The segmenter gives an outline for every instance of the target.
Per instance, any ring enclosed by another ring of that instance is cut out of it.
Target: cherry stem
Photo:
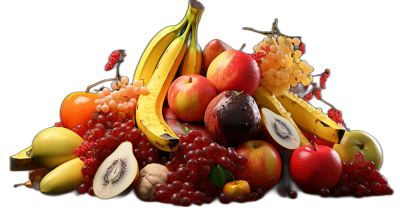
[[[239,50],[240,51],[242,51],[246,45],[244,42]]]

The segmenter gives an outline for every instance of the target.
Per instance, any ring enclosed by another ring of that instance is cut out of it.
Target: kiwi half
[[[93,188],[94,194],[98,197],[102,199],[106,199],[111,198],[120,194],[131,185],[136,178],[138,174],[138,164],[136,158],[134,157],[132,144],[129,142],[124,142],[109,156],[105,159],[98,169],[93,180]]]
[[[271,144],[275,146],[278,144],[282,147],[286,149],[295,149],[300,147],[300,137],[294,126],[288,121],[283,117],[276,114],[270,110],[266,108],[261,109],[263,132],[268,132],[263,134]]]

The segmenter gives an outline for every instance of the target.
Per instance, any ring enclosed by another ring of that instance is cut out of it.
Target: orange
[[[64,127],[72,130],[72,129],[78,125],[83,125],[88,130],[87,122],[92,119],[92,115],[96,108],[94,102],[97,98],[97,94],[81,92],[75,92],[67,96],[62,103],[60,113],[61,121]]]

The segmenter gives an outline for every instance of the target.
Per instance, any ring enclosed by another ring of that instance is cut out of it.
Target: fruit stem
[[[188,126],[186,123],[187,127],[185,129],[178,121],[177,123],[184,133],[185,135],[189,134],[187,133],[193,129],[188,128]]]
[[[97,84],[103,83],[109,81],[115,81],[116,78],[109,78],[111,79],[106,79],[98,82],[94,84],[88,86],[86,92],[85,93],[87,94],[89,90],[93,87],[99,85]]]
[[[240,51],[242,51],[246,45],[244,42],[239,50]]]
[[[235,183],[235,185],[237,185],[236,181],[234,177],[230,171],[228,171]]]
[[[189,83],[192,83],[192,77],[189,77]]]
[[[233,93],[237,96],[241,95],[243,92],[242,90],[241,92],[235,93]]]
[[[364,146],[364,143],[362,143],[358,145],[361,150],[363,150]]]
[[[321,98],[320,99],[320,100],[334,109],[337,109],[335,107]]]
[[[311,141],[310,138],[310,133],[311,133],[309,130],[308,135],[308,140],[314,149],[316,151],[317,151],[315,147]]]
[[[274,25],[272,31],[272,32],[263,31],[259,31],[252,28],[246,27],[241,28],[244,30],[247,30],[262,34],[263,35],[267,35],[272,36],[276,34],[276,35],[280,35],[285,37],[286,38],[299,38],[301,41],[301,37],[299,36],[290,36],[282,34],[277,27],[278,21],[278,19],[275,19]]]

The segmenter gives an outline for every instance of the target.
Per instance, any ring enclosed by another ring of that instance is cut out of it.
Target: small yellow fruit
[[[83,182],[83,174],[81,173],[81,169],[84,165],[84,162],[79,159],[80,158],[76,158],[62,164],[53,170],[49,173],[41,180],[40,185],[40,191],[43,193],[56,195],[54,194],[61,194],[69,192],[78,188]]]

